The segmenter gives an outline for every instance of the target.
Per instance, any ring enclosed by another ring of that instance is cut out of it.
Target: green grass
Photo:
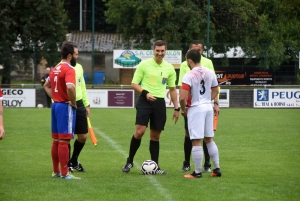
[[[91,109],[91,122],[98,139],[98,146],[94,148],[89,138],[79,159],[88,172],[84,173],[75,173],[83,179],[70,181],[50,178],[52,170],[50,150],[51,146],[50,121],[50,109],[4,108],[6,134],[4,140],[0,141],[0,201],[23,200],[73,200],[167,200],[210,200],[221,201],[234,200],[238,201],[243,200],[283,201],[300,200],[300,176],[299,172],[300,156],[300,109],[222,109],[215,140],[219,149],[222,178],[211,178],[209,174],[204,174],[202,179],[185,179],[180,171],[183,159],[183,145],[184,133],[182,116],[175,126],[171,119],[172,110],[168,108],[168,118],[166,128],[161,135],[160,166],[171,174],[148,176],[142,175],[138,167],[145,160],[151,158],[148,150],[149,144],[149,132],[146,133],[135,158],[135,167],[127,174],[122,173],[121,169],[125,162],[128,153],[130,140],[135,128],[134,124],[135,114],[135,109]]]

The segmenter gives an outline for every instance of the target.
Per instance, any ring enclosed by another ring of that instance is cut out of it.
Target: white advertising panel
[[[300,89],[254,89],[254,94],[253,107],[256,108],[300,108]]]
[[[113,68],[137,68],[138,65],[141,61],[149,59],[154,57],[153,51],[151,50],[113,50]],[[173,65],[175,68],[179,68],[181,63],[182,63],[182,55],[181,50],[167,50],[164,59],[166,61]]]
[[[222,89],[220,90],[219,101],[219,106],[222,107],[229,107],[229,89]],[[167,88],[165,97],[166,107],[174,107],[173,103],[172,103],[170,94],[169,93],[169,88],[168,90]],[[179,99],[179,89],[177,89],[178,101]],[[212,103],[213,105],[213,100]]]
[[[88,99],[90,103],[90,107],[93,108],[133,108],[134,106],[134,91],[132,90],[110,90],[92,89],[88,89],[87,92]]]
[[[36,90],[34,89],[23,89],[7,88],[3,88],[2,90],[3,94],[3,98],[2,103],[4,107],[35,107],[36,101]]]

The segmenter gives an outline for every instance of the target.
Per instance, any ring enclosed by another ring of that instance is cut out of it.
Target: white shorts
[[[190,107],[189,106],[187,114],[188,120],[188,129],[190,137],[190,139],[202,139],[205,137],[212,137],[214,136],[213,125],[213,109],[211,105],[212,104],[204,104],[202,105],[201,105]]]

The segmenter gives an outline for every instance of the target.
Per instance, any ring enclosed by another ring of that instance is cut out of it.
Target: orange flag
[[[95,135],[92,127],[90,121],[89,117],[87,117],[88,124],[88,128],[89,132],[92,142],[92,143],[96,148],[97,144],[97,139]]]
[[[216,131],[217,129],[218,117],[216,114],[214,117],[213,128],[213,130]]]

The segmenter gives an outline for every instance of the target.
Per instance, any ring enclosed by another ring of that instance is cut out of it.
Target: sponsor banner
[[[247,85],[256,86],[273,85],[274,83],[274,77],[272,72],[266,71],[246,71],[242,70],[244,71],[216,71],[216,75],[219,83],[219,85]]]
[[[137,68],[138,65],[141,61],[149,59],[154,57],[153,50],[113,50],[113,58],[114,62],[113,64],[113,68]],[[180,64],[182,63],[182,55],[181,50],[167,50],[164,59],[166,61],[173,65],[176,68],[180,68]]]
[[[229,89],[222,89],[220,90],[219,101],[219,107],[229,107]],[[165,97],[166,107],[174,107],[174,106],[171,100],[171,95],[170,97],[169,88],[168,90],[167,88]],[[177,89],[178,101],[179,101],[179,89]],[[212,107],[213,105],[213,100],[212,102]],[[179,102],[177,103],[179,104]],[[180,105],[179,106],[180,108]]]
[[[3,95],[3,99],[2,101],[3,107],[35,107],[36,101],[36,90],[34,89],[16,89],[8,88],[4,88],[2,89]]]
[[[300,108],[300,89],[254,89],[254,96],[253,107],[256,108]]]
[[[87,94],[91,109],[92,108],[133,108],[134,106],[134,91],[132,90],[112,90],[92,89],[87,89]]]
[[[219,100],[219,107],[229,107],[229,89],[220,89]],[[213,100],[212,103],[213,105]]]
[[[273,74],[267,71],[250,71],[246,73],[248,74],[247,81],[249,81],[248,85],[255,86],[272,85],[274,84]]]

